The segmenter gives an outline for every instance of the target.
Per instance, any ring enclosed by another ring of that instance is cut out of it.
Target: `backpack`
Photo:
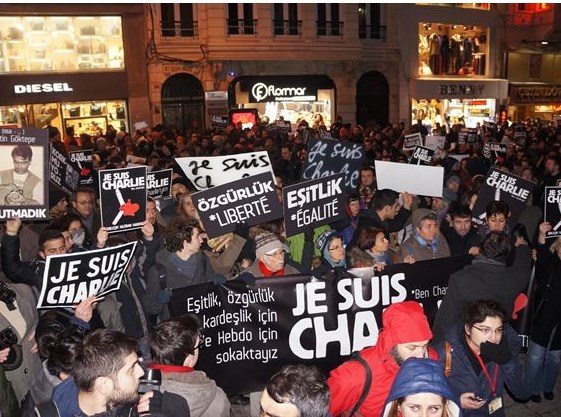
[[[350,412],[349,417],[353,417],[358,410],[364,402],[367,397],[371,387],[372,381],[372,374],[371,369],[368,363],[360,356],[360,352],[353,352],[351,356],[350,360],[355,361],[359,363],[364,367],[366,375],[364,387],[361,395],[359,399]]]

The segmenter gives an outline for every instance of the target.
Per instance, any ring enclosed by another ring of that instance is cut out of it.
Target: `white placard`
[[[226,184],[246,177],[268,172],[274,177],[272,166],[267,151],[244,153],[224,156],[202,157],[188,157],[174,158],[187,177],[198,190],[204,190],[212,187]]]
[[[424,166],[382,161],[375,161],[375,166],[378,189],[391,189],[400,192],[408,192],[412,194],[419,195],[437,197],[442,197],[443,186],[444,168],[439,166]]]
[[[445,136],[430,136],[430,135],[425,137],[425,144],[424,146],[435,151],[442,150],[445,146],[446,140]]]

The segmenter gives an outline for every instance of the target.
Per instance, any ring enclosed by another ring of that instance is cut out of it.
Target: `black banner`
[[[467,143],[472,144],[477,142],[478,140],[478,133],[477,129],[471,128],[461,128],[460,132],[458,134],[458,144],[465,144]]]
[[[120,289],[123,274],[134,254],[136,242],[130,242],[116,247],[61,255],[55,255],[47,257],[43,278],[43,282],[37,308],[72,307],[88,297],[95,295],[99,297]]]
[[[349,142],[341,142],[332,140],[310,139],[307,144],[308,156],[306,161],[302,170],[301,179],[306,180],[316,179],[340,173],[345,175],[344,183],[342,188],[344,192],[352,192],[357,189],[360,178],[360,170],[364,156],[364,150],[363,145]]]
[[[267,172],[238,180],[192,194],[193,203],[196,207],[208,237],[213,238],[234,231],[237,223],[245,223],[249,226],[281,218],[282,214],[282,208],[277,197],[275,185],[272,175]]]
[[[421,146],[416,146],[410,158],[409,163],[417,165],[431,165],[433,156],[434,154],[434,150]]]
[[[561,236],[561,187],[557,186],[558,187],[545,187],[544,210],[544,217],[545,221],[550,223],[553,229],[547,232],[546,233],[546,238],[556,237]]]
[[[277,120],[275,123],[276,126],[278,130],[284,132],[288,133],[292,130],[290,121],[281,120]]]
[[[514,139],[517,144],[522,147],[525,147],[526,142],[527,138],[527,133],[524,131],[514,132]]]
[[[49,220],[48,181],[48,134],[46,129],[0,127],[0,164],[3,168],[0,172],[0,220],[6,220],[14,217],[18,217],[23,220]]]
[[[303,182],[283,188],[283,205],[286,237],[301,233],[304,227],[315,227],[318,225],[330,223],[345,217],[345,212],[346,196],[341,189],[344,177],[342,173],[337,175]]]
[[[527,200],[531,194],[535,186],[533,182],[525,180],[508,172],[502,171],[492,167],[488,172],[484,182],[480,190],[472,215],[472,221],[479,225],[485,224],[486,208],[489,202],[494,201],[503,201],[509,205],[510,212],[510,216],[507,220],[510,226],[513,227],[517,221],[525,206]]]
[[[50,180],[68,194],[71,195],[78,186],[80,178],[80,170],[77,165],[70,160],[70,156],[64,151],[58,149],[51,144],[50,149]]]
[[[229,395],[262,389],[269,377],[284,365],[295,363],[306,363],[318,365],[326,372],[339,365],[353,352],[375,344],[382,324],[382,310],[390,304],[412,299],[422,304],[431,324],[434,319],[439,302],[446,293],[449,275],[471,262],[471,257],[458,257],[389,266],[382,272],[373,272],[372,268],[364,268],[359,276],[338,279],[327,277],[323,280],[312,280],[312,276],[300,275],[257,279],[254,286],[248,288],[244,282],[235,280],[219,286],[209,283],[174,290],[169,307],[172,317],[187,313],[197,314],[202,321],[205,338],[204,354],[199,357],[198,367],[217,382]]]
[[[137,166],[128,168],[105,170],[99,171],[99,185],[102,226],[108,228],[109,232],[119,232],[141,228],[146,218],[146,209],[147,197],[146,182],[147,166]]]
[[[171,196],[171,186],[173,170],[171,169],[167,169],[163,170],[157,171],[147,173],[146,178],[147,191],[147,195],[153,198],[163,198]]]
[[[421,133],[416,133],[412,134],[406,135],[404,137],[403,147],[403,150],[411,150],[415,149],[416,146],[421,146],[422,144],[422,138]]]
[[[89,185],[93,184],[94,180],[93,155],[93,150],[83,150],[79,151],[73,151],[69,152],[71,162],[76,163],[78,167],[80,173],[79,182],[80,185]]]
[[[227,127],[229,122],[228,117],[227,115],[213,115],[210,117],[211,125],[214,128],[225,128]]]

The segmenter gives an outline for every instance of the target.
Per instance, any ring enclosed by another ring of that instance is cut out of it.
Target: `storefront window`
[[[486,64],[488,29],[483,27],[434,23],[419,23],[419,76],[485,76]]]
[[[491,8],[491,4],[489,3],[417,3],[417,5],[428,6],[443,6],[447,7],[468,8],[475,9],[490,10]]]
[[[422,124],[430,129],[436,127],[436,122],[441,126],[447,126],[451,127],[455,124],[464,124],[469,128],[476,128],[478,123],[482,126],[484,121],[494,121],[495,117],[496,99],[433,99],[431,100],[412,100],[412,124],[416,124],[417,120],[421,120]]]
[[[77,70],[86,70],[91,71],[113,69],[124,69],[124,54],[122,33],[121,16],[28,16],[24,17],[16,16],[0,16],[0,73],[31,72],[67,72]]]
[[[127,131],[128,121],[125,101],[119,100],[115,101],[104,101],[72,102],[62,103],[62,108],[65,126],[65,128],[70,127],[74,127],[75,136],[78,136],[83,133],[96,137],[102,135],[106,132],[108,125],[112,125],[116,130],[123,128]]]

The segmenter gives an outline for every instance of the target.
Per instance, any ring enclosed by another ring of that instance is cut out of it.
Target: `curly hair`
[[[166,249],[170,252],[180,252],[183,248],[184,242],[190,243],[192,239],[194,229],[199,227],[195,219],[174,218],[169,224],[165,232],[165,243]]]

